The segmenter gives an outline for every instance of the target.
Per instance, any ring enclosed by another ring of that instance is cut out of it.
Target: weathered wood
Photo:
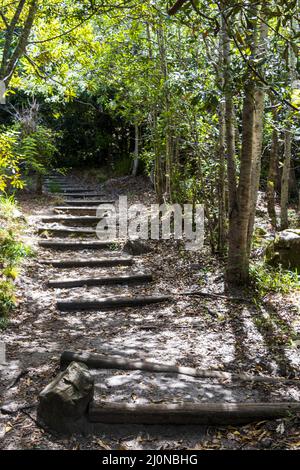
[[[96,216],[98,208],[98,206],[92,206],[88,207],[80,206],[82,207],[62,206],[57,206],[53,209],[55,214],[73,214],[77,216]],[[103,210],[103,216],[107,213]]]
[[[97,300],[92,301],[83,299],[81,300],[57,300],[57,308],[61,311],[81,311],[98,310],[98,311],[110,309],[115,309],[123,307],[136,307],[145,305],[165,302],[170,300],[170,297],[164,296],[146,296],[142,297],[117,297],[101,298]]]
[[[61,192],[66,193],[74,193],[72,194],[79,193],[77,194],[84,193],[82,194],[90,193],[94,193],[97,191],[90,189],[69,187],[62,185],[60,185],[61,189]]]
[[[75,362],[70,364],[66,370],[58,374],[57,377],[39,394],[38,418],[50,428],[62,433],[74,431],[77,427],[80,431],[82,425],[82,421],[87,412],[89,404],[93,398],[94,388],[94,381],[86,365]]]
[[[65,225],[86,225],[99,224],[97,223],[105,217],[89,216],[52,216],[50,217],[43,217],[41,220],[42,223],[59,223]]]
[[[54,288],[70,288],[88,286],[116,285],[121,284],[128,284],[137,283],[135,284],[143,283],[152,282],[153,278],[151,274],[137,274],[135,275],[106,276],[105,277],[91,278],[74,279],[70,279],[52,280],[48,281],[48,286]]]
[[[89,267],[102,267],[125,266],[130,266],[133,264],[133,260],[131,257],[117,258],[112,258],[109,257],[101,259],[93,259],[71,260],[58,260],[60,261],[52,260],[43,261],[40,263],[50,265],[54,267],[61,268],[66,268]]]
[[[71,250],[99,249],[103,249],[112,247],[112,242],[107,242],[92,240],[91,241],[85,240],[72,241],[54,240],[39,240],[39,246],[44,248],[48,248],[58,250],[68,250],[73,249]]]
[[[66,207],[71,206],[78,206],[76,207],[82,206],[86,207],[87,206],[97,206],[105,204],[115,204],[115,202],[114,200],[110,200],[90,199],[84,199],[80,200],[80,199],[77,200],[65,199],[64,204],[65,202]],[[63,207],[63,203],[59,206]]]
[[[66,196],[76,198],[82,198],[101,197],[105,195],[103,193],[89,192],[91,193],[84,191],[86,192],[76,193],[70,193],[72,192],[66,193],[55,193],[56,195],[64,197]]]
[[[296,413],[300,411],[300,403],[293,402],[263,403],[205,403],[193,404],[189,403],[181,404],[151,404],[147,405],[139,404],[114,403],[100,402],[92,401],[89,407],[88,416],[89,420],[94,423],[125,424],[163,424],[186,425],[198,424],[207,425],[215,425],[242,424],[269,419],[275,419],[290,416],[291,413]]]
[[[59,228],[53,227],[45,227],[47,226],[38,228],[38,234],[41,235],[45,233],[52,234],[60,236],[68,236],[72,235],[83,236],[90,235],[96,236],[96,230],[92,228],[81,228],[71,227],[73,228],[63,227]]]
[[[184,375],[204,379],[217,379],[229,381],[244,381],[268,383],[288,383],[300,386],[300,379],[290,379],[283,377],[261,376],[242,373],[235,373],[213,370],[204,369],[173,365],[168,364],[154,363],[149,361],[133,360],[112,356],[106,356],[92,353],[64,351],[60,357],[61,366],[65,366],[74,361],[84,363],[89,367],[95,369],[141,370],[159,373],[171,373]]]

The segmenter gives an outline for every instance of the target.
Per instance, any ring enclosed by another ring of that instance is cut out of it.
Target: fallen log
[[[87,286],[96,286],[111,285],[139,283],[145,283],[153,281],[153,276],[150,274],[135,274],[133,275],[109,276],[94,278],[70,279],[52,280],[48,281],[48,287],[53,288],[71,288]]]
[[[57,308],[61,311],[80,311],[99,310],[116,309],[120,307],[134,307],[141,306],[169,301],[171,297],[163,296],[146,296],[142,297],[138,297],[134,298],[130,297],[118,297],[102,298],[94,301],[84,300],[57,300]]]
[[[139,370],[160,373],[174,373],[199,378],[205,378],[235,381],[245,381],[265,383],[291,383],[300,386],[300,380],[281,377],[262,376],[240,373],[235,373],[212,370],[165,364],[156,363],[145,361],[135,361],[117,357],[93,354],[82,352],[78,353],[69,351],[64,351],[61,355],[60,362],[62,367],[64,367],[72,362],[80,362],[85,364],[89,367],[95,369]]]
[[[141,404],[112,403],[92,401],[89,406],[88,413],[88,418],[90,422],[97,423],[122,424],[156,424],[191,425],[195,424],[208,425],[215,425],[242,424],[269,419],[275,419],[287,417],[294,413],[300,412],[300,403],[293,402],[263,403],[213,403],[185,404],[151,404],[147,405]]]

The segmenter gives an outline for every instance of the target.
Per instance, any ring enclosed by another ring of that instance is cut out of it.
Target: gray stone
[[[285,268],[296,269],[300,269],[300,229],[288,229],[278,233],[275,238],[274,241],[270,242],[266,250],[266,261],[270,264],[276,266],[281,265]]]
[[[81,363],[73,362],[64,371],[60,372],[57,376],[39,395],[38,418],[48,427],[57,432],[65,434],[83,431],[86,423],[86,415],[89,404],[93,398],[94,390],[94,380],[87,366]]]

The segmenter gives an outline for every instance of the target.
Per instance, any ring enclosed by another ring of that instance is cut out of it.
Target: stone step
[[[149,304],[153,304],[165,302],[171,300],[171,297],[167,296],[159,295],[154,296],[132,297],[119,297],[101,298],[93,301],[85,299],[73,300],[57,300],[57,308],[61,311],[86,311],[97,310],[99,311],[109,309],[116,309],[120,308],[144,306]]]
[[[148,283],[153,281],[153,276],[150,274],[128,274],[126,275],[112,276],[108,276],[93,278],[69,279],[64,279],[52,280],[48,281],[48,286],[54,288],[71,288],[89,286],[91,287],[96,286],[112,285],[125,284],[135,284]]]
[[[63,260],[50,260],[42,261],[41,264],[50,265],[56,268],[82,268],[86,267],[91,268],[103,267],[126,266],[133,266],[133,257],[109,257],[109,256],[105,258],[95,259],[79,259],[71,260],[67,259]]]
[[[117,242],[106,242],[95,240],[80,240],[68,241],[54,239],[50,240],[39,240],[39,246],[45,248],[57,250],[96,250],[113,248]]]

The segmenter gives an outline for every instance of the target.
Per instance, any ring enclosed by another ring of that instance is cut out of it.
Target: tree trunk
[[[218,253],[222,256],[226,251],[226,201],[225,203],[226,193],[225,168],[226,122],[225,124],[226,105],[225,100],[221,100],[219,107],[219,132],[218,155],[219,164],[218,185]],[[221,28],[219,50],[219,70],[223,71],[224,53],[224,45],[226,41],[226,32]],[[225,81],[224,79],[224,75],[221,71],[218,80],[220,88],[224,88]]]
[[[9,50],[11,47],[12,36],[15,32],[16,26],[23,9],[25,2],[20,1],[17,10],[9,28],[8,33],[6,38],[7,42],[4,48],[5,56],[3,55],[0,73],[0,77],[5,81],[6,86],[8,86],[11,79],[16,66],[19,60],[25,52],[29,37],[33,24],[36,14],[38,6],[38,0],[32,0],[30,4],[28,13],[24,23],[23,29],[19,35],[19,39],[17,45],[9,58]]]
[[[290,164],[291,162],[292,138],[290,129],[286,129],[284,136],[284,161],[282,173],[281,186],[281,221],[280,226],[281,230],[287,229],[289,224],[288,219],[288,212],[289,190]]]
[[[277,129],[274,127],[272,135],[272,143],[270,155],[268,175],[267,184],[267,190],[266,194],[267,198],[267,205],[268,213],[272,226],[276,231],[277,227],[277,223],[275,205],[275,188],[277,176],[277,168],[278,154],[279,146],[278,133]]]
[[[261,160],[263,137],[263,122],[265,106],[265,87],[263,84],[259,84],[254,94],[255,106],[254,120],[253,137],[253,160],[252,165],[251,188],[251,201],[250,214],[248,228],[248,255],[250,256],[255,219],[256,208],[257,204],[261,170]],[[260,33],[257,50],[257,59],[262,60],[266,53],[266,41],[268,34],[268,26],[261,20],[260,29]],[[260,15],[264,15],[262,11]]]
[[[281,187],[281,199],[280,203],[281,207],[281,221],[280,226],[281,230],[287,229],[289,225],[288,216],[288,210],[289,194],[290,186],[289,188],[290,172],[292,152],[292,141],[291,120],[292,118],[291,111],[288,111],[287,115],[286,124],[286,129],[284,135],[284,159],[282,172]],[[296,65],[296,58],[295,54],[291,45],[289,47],[289,65],[290,85],[292,89],[295,77]],[[293,20],[292,22],[292,28],[293,26]]]
[[[134,157],[133,168],[132,172],[132,176],[136,177],[137,175],[139,163],[139,127],[136,123],[135,128],[135,142]]]

